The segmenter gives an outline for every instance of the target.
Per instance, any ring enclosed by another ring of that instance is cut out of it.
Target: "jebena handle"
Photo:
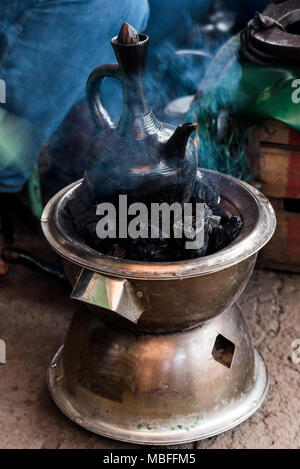
[[[88,104],[94,121],[96,126],[99,130],[102,128],[115,128],[114,124],[109,114],[102,104],[101,93],[101,86],[102,82],[105,77],[110,77],[115,78],[122,82],[119,64],[112,63],[103,65],[95,69],[90,75],[87,82],[86,89],[86,95]]]

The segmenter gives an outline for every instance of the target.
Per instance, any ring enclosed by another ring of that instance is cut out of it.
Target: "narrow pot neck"
[[[148,36],[144,35],[139,35],[140,41],[136,44],[121,44],[117,42],[117,38],[113,38],[111,42],[113,47],[120,67],[121,79],[123,87],[123,109],[118,128],[119,131],[122,135],[125,131],[136,119],[149,113],[149,110],[145,94],[144,85],[144,75],[147,51],[149,40]]]

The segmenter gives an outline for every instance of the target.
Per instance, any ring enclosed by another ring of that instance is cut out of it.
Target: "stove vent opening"
[[[215,360],[224,366],[228,368],[230,368],[233,358],[235,347],[235,345],[230,341],[226,338],[220,334],[216,337],[216,338],[212,352],[212,355]]]

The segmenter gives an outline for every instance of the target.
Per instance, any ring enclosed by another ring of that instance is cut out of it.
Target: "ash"
[[[145,239],[141,238],[135,239],[130,238],[100,239],[96,233],[96,226],[100,218],[96,213],[97,202],[93,197],[84,182],[79,189],[76,197],[68,202],[67,209],[73,220],[76,230],[85,243],[100,253],[119,258],[138,261],[172,261],[185,260],[209,255],[221,250],[234,240],[240,233],[243,223],[240,217],[230,213],[231,205],[221,200],[211,182],[205,179],[199,170],[193,191],[191,203],[205,203],[204,220],[204,243],[201,249],[194,250],[186,249],[185,244],[188,238],[175,239],[172,235],[170,239],[163,238],[161,230],[158,238],[154,239],[149,238]]]

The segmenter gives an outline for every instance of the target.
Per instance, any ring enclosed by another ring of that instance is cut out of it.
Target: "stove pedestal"
[[[220,315],[198,327],[180,333],[153,335],[118,328],[104,322],[91,312],[83,308],[75,314],[64,345],[55,356],[48,370],[48,383],[50,391],[58,407],[72,420],[83,427],[103,436],[133,443],[162,445],[185,443],[213,436],[238,425],[258,409],[266,395],[268,387],[267,371],[262,357],[253,347],[248,327],[239,308],[235,305]]]

